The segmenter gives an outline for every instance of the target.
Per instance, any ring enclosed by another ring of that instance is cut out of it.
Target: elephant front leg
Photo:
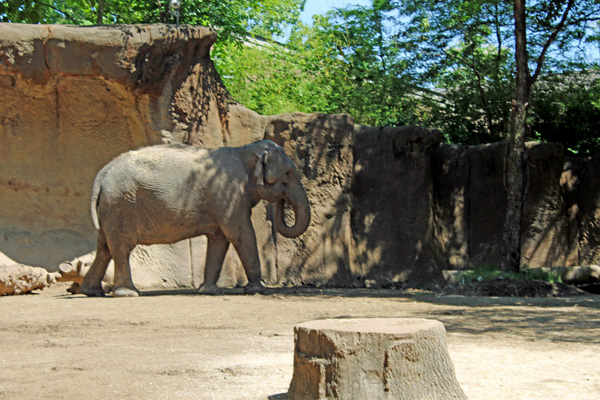
[[[244,222],[242,228],[238,230],[229,237],[230,241],[234,246],[242,263],[245,272],[248,280],[248,285],[243,289],[246,294],[266,293],[267,289],[262,283],[261,278],[261,269],[255,232],[249,217]]]
[[[204,281],[199,290],[199,294],[217,295],[222,294],[222,290],[216,285],[221,273],[223,262],[230,244],[223,233],[219,229],[209,241],[207,248],[206,263],[204,271]]]

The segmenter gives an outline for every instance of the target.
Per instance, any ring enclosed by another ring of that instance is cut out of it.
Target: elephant
[[[92,219],[97,230],[96,256],[81,285],[81,293],[90,296],[103,296],[102,281],[110,260],[115,261],[113,297],[139,297],[139,292],[133,284],[128,256],[136,245],[167,244],[202,235],[208,236],[204,281],[198,292],[202,294],[217,294],[222,292],[216,284],[222,268],[223,261],[230,244],[234,246],[242,263],[248,282],[244,293],[264,293],[266,289],[261,280],[261,270],[255,233],[251,220],[251,210],[261,199],[272,203],[277,202],[273,226],[283,237],[294,238],[304,233],[309,226],[311,217],[309,202],[295,165],[280,146],[269,140],[263,140],[241,147],[224,147],[216,149],[203,149],[183,144],[166,144],[150,146],[124,153],[110,162],[99,171],[94,181],[91,200]],[[287,202],[294,210],[294,222],[291,226],[286,223],[285,208]]]

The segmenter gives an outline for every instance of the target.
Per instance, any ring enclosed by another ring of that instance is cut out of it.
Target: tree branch
[[[483,85],[483,78],[480,72],[478,71],[474,61],[470,61],[458,56],[449,53],[442,49],[442,50],[447,56],[455,59],[462,63],[471,68],[476,77],[477,81],[477,86],[480,98],[482,102],[482,106],[486,115],[487,128],[490,134],[493,134],[493,119],[491,111],[488,104],[485,92]]]
[[[558,35],[564,28],[567,24],[568,15],[573,6],[574,6],[575,0],[569,0],[566,8],[559,23],[551,34],[548,39],[544,45],[540,54],[536,62],[536,69],[534,73],[530,78],[530,84],[532,84],[536,81],[540,74],[544,61],[547,52],[552,43],[555,41]]]
[[[57,12],[64,15],[67,19],[71,20],[74,24],[79,24],[79,22],[74,19],[74,18],[70,16],[70,14],[55,7],[49,4],[36,0],[35,2],[41,5],[49,8],[52,9]]]
[[[502,51],[502,37],[500,29],[500,22],[498,5],[496,3],[495,7],[495,11],[494,15],[496,31],[496,39],[498,43],[498,49],[496,59],[497,73],[499,76],[499,71],[501,59]]]

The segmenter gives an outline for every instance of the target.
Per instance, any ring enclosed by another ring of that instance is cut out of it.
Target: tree
[[[243,83],[226,80],[234,95],[261,112],[269,108],[272,113],[287,111],[295,105],[301,111],[343,112],[351,114],[358,123],[377,125],[421,124],[439,129],[450,143],[479,144],[509,139],[511,128],[511,101],[515,94],[516,74],[514,35],[514,15],[512,3],[501,0],[392,1],[378,0],[371,7],[355,6],[336,10],[314,19],[312,27],[297,25],[287,43],[276,48],[285,52],[269,50],[242,50],[226,55],[233,67],[245,65],[251,78]],[[541,77],[544,82],[541,90],[531,88],[534,98],[529,100],[528,115],[537,117],[536,125],[527,124],[527,139],[562,141],[569,148],[584,154],[595,149],[596,135],[588,121],[597,108],[592,97],[584,103],[572,100],[572,81],[578,73],[598,67],[580,50],[594,39],[594,27],[588,24],[586,28],[573,28],[556,42],[556,49],[549,51]],[[577,125],[570,124],[571,134],[561,138],[556,129],[548,130],[557,123],[545,109],[550,105],[555,109],[568,109],[581,116]],[[531,47],[542,48],[543,17],[537,15],[535,33],[530,34]],[[587,83],[592,84],[600,75],[588,74]],[[267,63],[263,57],[268,53],[277,63]],[[240,77],[244,73],[231,74],[225,67],[222,74]],[[533,10],[538,14],[544,9],[539,6]],[[570,138],[578,138],[576,142],[565,143]],[[568,57],[562,56],[560,50],[570,53]],[[271,66],[280,72],[269,73]],[[578,90],[584,98],[585,87]],[[268,99],[268,106],[259,105]]]
[[[229,48],[214,55],[217,67],[225,79],[225,84],[236,99],[259,113],[271,114],[292,111],[338,113],[342,112],[352,115],[357,123],[373,125],[393,125],[407,123],[416,112],[416,102],[405,95],[412,90],[408,75],[401,72],[407,69],[408,62],[394,56],[398,50],[387,41],[382,10],[365,7],[358,7],[350,10],[337,10],[315,18],[312,26],[297,25],[285,45],[274,43],[235,49]]]
[[[600,8],[598,3],[572,0],[554,0],[549,4],[545,2],[533,2],[529,9],[526,5],[526,0],[514,0],[514,19],[516,78],[516,86],[511,112],[511,129],[508,148],[506,173],[507,207],[503,239],[504,255],[501,267],[506,270],[518,271],[520,267],[520,237],[522,210],[525,197],[525,138],[527,134],[527,117],[532,88],[542,73],[547,56],[555,42],[562,43],[564,49],[568,44],[568,38],[563,37],[569,33],[576,33],[581,36],[588,34],[585,23],[600,20]],[[528,28],[535,32],[530,42],[527,36]],[[528,68],[532,60],[533,73]],[[529,59],[532,52],[533,58]],[[530,23],[527,19],[528,14]]]
[[[125,24],[171,22],[168,10],[168,0],[138,0],[132,1],[116,0],[6,0],[0,3],[0,22],[93,25],[125,23]],[[182,0],[180,23],[187,24],[212,26],[219,30],[220,41],[240,41],[250,32],[257,32],[264,36],[281,34],[286,27],[297,22],[305,0],[272,0],[259,2],[255,0]]]
[[[326,65],[328,59],[320,59],[319,54],[321,47],[317,46],[314,51],[296,52],[276,42],[250,38],[245,46],[239,46],[234,43],[215,49],[212,53],[213,60],[227,88],[235,99],[249,108],[264,115],[292,112],[336,112],[331,106],[332,85],[326,79],[333,67]]]
[[[595,71],[557,74],[548,74],[536,84],[531,94],[531,106],[528,112],[528,117],[533,135],[537,139],[552,142],[559,142],[563,144],[568,154],[588,156],[600,151],[600,87],[600,81]]]
[[[423,74],[438,82],[440,77],[451,75],[456,76],[458,71],[469,71],[474,91],[479,95],[478,106],[482,111],[481,117],[473,121],[481,121],[490,135],[508,139],[505,171],[507,196],[507,211],[503,238],[504,254],[501,267],[508,270],[518,270],[520,266],[520,244],[521,214],[525,193],[525,141],[529,134],[528,111],[531,106],[531,94],[535,83],[548,72],[548,64],[558,73],[580,68],[586,64],[571,62],[575,58],[584,59],[585,44],[597,39],[597,22],[600,17],[600,4],[596,1],[568,0],[555,0],[551,1],[531,0],[528,5],[524,0],[509,2],[501,0],[438,0],[417,1],[406,0],[396,2],[395,6],[399,11],[398,22],[408,21],[401,33],[406,47],[412,46],[414,57],[420,65]],[[514,85],[510,110],[510,125],[504,124],[507,114],[495,112],[490,96],[495,88],[506,87],[507,83]],[[503,72],[508,67],[513,71],[509,80]]]
[[[526,15],[525,0],[514,0],[516,79],[516,88],[511,110],[511,130],[507,149],[505,174],[506,178],[507,204],[503,236],[503,257],[501,261],[501,269],[519,272],[521,261],[521,233],[522,211],[525,198],[525,173],[526,169],[525,160],[526,151],[525,144],[527,111],[531,90],[534,80],[529,74],[526,28]],[[541,66],[542,61],[537,65]]]

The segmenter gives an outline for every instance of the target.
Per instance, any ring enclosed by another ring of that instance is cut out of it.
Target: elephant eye
[[[285,174],[285,178],[286,182],[289,182],[291,178],[291,171],[287,171]]]

